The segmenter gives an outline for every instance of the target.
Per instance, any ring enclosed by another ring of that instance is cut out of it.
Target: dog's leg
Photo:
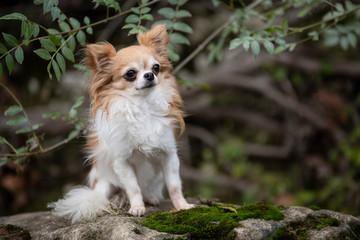
[[[113,162],[113,168],[115,172],[118,176],[120,183],[120,184],[124,189],[129,197],[130,205],[129,213],[132,215],[136,216],[140,216],[144,214],[145,212],[145,208],[141,191],[133,168],[126,160],[118,160]]]
[[[188,204],[186,200],[184,198],[182,192],[181,185],[181,181],[179,173],[179,169],[180,165],[178,156],[176,150],[173,150],[168,152],[162,164],[165,181],[170,197],[174,205],[177,210],[184,209],[188,209],[194,207],[194,205],[192,204]]]

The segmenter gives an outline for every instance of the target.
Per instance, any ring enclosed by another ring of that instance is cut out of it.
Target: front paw
[[[195,204],[191,204],[185,203],[187,204],[183,204],[179,206],[178,206],[177,210],[185,210],[190,209],[196,207],[196,205]]]
[[[128,212],[130,214],[134,216],[140,217],[140,216],[144,215],[146,210],[144,206],[139,206],[141,207],[131,207]]]

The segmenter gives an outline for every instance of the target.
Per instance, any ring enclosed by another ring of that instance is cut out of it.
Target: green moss
[[[14,225],[9,224],[5,226],[0,226],[0,238],[1,240],[3,239],[22,240],[30,240],[31,238],[29,231],[22,228]]]
[[[145,226],[158,231],[176,234],[183,234],[188,233],[191,239],[232,239],[236,236],[232,231],[234,228],[240,226],[239,221],[251,218],[255,218],[269,220],[282,220],[285,216],[277,209],[279,208],[266,204],[253,204],[238,208],[234,207],[215,206],[205,207],[198,207],[187,210],[181,210],[177,212],[170,213],[164,212],[159,212],[148,216],[142,223]]]
[[[335,218],[331,217],[327,215],[318,216],[314,216],[309,214],[304,221],[300,221],[292,222],[283,227],[280,228],[274,236],[269,239],[274,240],[304,240],[309,238],[309,230],[320,230],[325,227],[330,226],[339,226],[340,224],[339,220]]]
[[[320,210],[321,210],[321,208],[315,205],[311,205],[309,208],[315,211]]]

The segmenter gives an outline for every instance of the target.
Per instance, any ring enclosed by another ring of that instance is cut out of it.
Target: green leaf
[[[54,21],[60,17],[61,13],[60,9],[57,7],[53,7],[51,10],[52,21]]]
[[[47,71],[50,79],[52,79],[52,75],[51,70],[52,62],[50,61],[47,66]]]
[[[22,63],[24,59],[24,55],[23,50],[21,47],[18,47],[15,52],[15,58],[19,64],[23,64]]]
[[[85,25],[89,25],[90,24],[90,20],[88,16],[85,16],[83,21]]]
[[[338,34],[336,32],[336,36],[335,34],[326,34],[326,37],[324,39],[324,45],[328,47],[332,47],[337,45],[338,44],[340,39],[339,38]]]
[[[142,14],[146,14],[150,12],[151,10],[151,8],[149,7],[143,7],[145,8],[141,8],[141,12]]]
[[[182,22],[176,22],[173,27],[174,27],[175,30],[180,31],[187,33],[192,34],[193,32],[192,28],[187,24]]]
[[[71,108],[69,112],[69,117],[71,118],[75,118],[77,113],[77,110],[73,108]]]
[[[5,40],[9,45],[14,47],[18,45],[18,41],[17,40],[13,35],[5,33],[2,33]]]
[[[67,32],[71,30],[70,26],[65,22],[60,22],[59,25],[60,29],[65,32]]]
[[[59,33],[61,33],[56,29],[51,28],[47,29],[47,30],[50,34],[55,35]],[[58,36],[59,38],[61,37],[59,36]]]
[[[265,41],[263,44],[265,48],[269,54],[273,54],[274,52],[274,46],[272,42],[270,41]]]
[[[138,34],[140,30],[138,28],[134,28],[130,30],[128,34],[130,35],[133,34]]]
[[[5,59],[9,73],[9,75],[12,73],[14,65],[14,61],[13,57],[9,54],[8,54]]]
[[[43,4],[44,2],[44,0],[34,0],[34,4],[39,5]]]
[[[64,46],[62,49],[62,53],[64,56],[64,57],[73,62],[75,62],[74,56],[73,53],[68,47]]]
[[[40,42],[44,49],[45,49],[49,52],[55,52],[57,48],[56,47],[54,43],[49,39],[40,39]]]
[[[260,51],[260,44],[256,41],[252,41],[251,44],[251,49],[253,54],[255,58],[259,55]]]
[[[62,53],[57,53],[56,58],[56,60],[62,72],[65,73],[66,69],[66,63],[64,57],[60,54]]]
[[[132,14],[128,16],[125,20],[126,23],[137,23],[139,21],[139,17],[136,15]]]
[[[159,14],[164,17],[170,19],[171,19],[175,17],[175,13],[174,9],[167,7],[163,8],[162,8],[158,10],[158,14]]]
[[[173,25],[171,20],[165,19],[163,20],[156,21],[154,25],[166,24],[164,25],[166,25],[166,29],[169,30],[172,26]]]
[[[35,39],[38,35],[40,31],[40,29],[38,25],[34,24],[33,26],[33,30],[32,34]]]
[[[181,6],[185,4],[188,0],[178,0],[178,5]]]
[[[60,69],[56,61],[54,59],[52,62],[52,66],[55,73],[55,75],[58,81],[60,81],[60,77],[61,75]]]
[[[19,129],[14,132],[17,134],[28,133],[32,131],[33,130],[29,127],[26,127]]]
[[[84,32],[83,31],[79,31],[76,35],[76,38],[79,43],[81,46],[85,46],[86,38],[86,36]]]
[[[340,39],[340,45],[342,49],[346,51],[347,49],[348,51],[349,44],[348,40],[346,36],[342,36]]]
[[[38,123],[33,125],[32,126],[32,130],[36,130],[45,125],[42,123]]]
[[[73,109],[74,107],[74,109],[79,107],[83,104],[84,98],[84,96],[80,96],[76,101],[72,107]]]
[[[275,48],[274,54],[277,54],[284,51],[284,49],[285,51],[287,47],[285,46],[279,46]]]
[[[279,45],[281,46],[285,46],[286,45],[286,41],[280,38],[278,38],[274,40],[276,41],[275,42]]]
[[[146,15],[142,15],[141,18],[143,20],[153,21],[153,16],[150,14],[144,14]]]
[[[22,111],[22,108],[18,105],[13,105],[11,106],[4,112],[5,116],[13,116]]]
[[[53,6],[53,1],[51,0],[44,0],[43,5],[43,12],[46,13],[50,12]]]
[[[319,39],[319,35],[317,31],[312,31],[308,33],[308,36],[312,37],[313,42],[314,41],[318,41]]]
[[[80,131],[81,130],[74,130],[70,132],[68,136],[69,139],[71,139],[79,135]]]
[[[348,41],[351,47],[356,48],[357,43],[357,39],[355,35],[352,33],[348,33],[347,36]]]
[[[176,19],[177,18],[191,17],[192,16],[190,12],[186,10],[178,10],[180,11],[176,12],[175,17],[176,15]]]
[[[76,46],[76,41],[74,37],[72,35],[72,38],[71,36],[67,42],[68,47],[72,50],[70,51],[74,51]]]
[[[20,13],[10,13],[12,14],[5,15],[0,18],[0,20],[26,20],[27,18],[26,16]]]
[[[173,33],[170,38],[172,42],[182,44],[190,45],[190,43],[188,39],[183,35],[179,33]]]
[[[56,46],[60,46],[61,45],[61,41],[55,36],[51,34],[49,36],[50,41]]]
[[[54,120],[61,116],[62,115],[58,112],[50,112],[48,113],[44,113],[42,114],[42,118],[50,118]]]
[[[81,24],[80,23],[77,19],[73,18],[71,18],[69,19],[71,24],[74,29],[76,28],[80,28]]]
[[[1,42],[0,45],[0,54],[5,54],[7,52],[7,48],[5,46],[5,44],[4,46]]]
[[[48,51],[42,48],[40,49],[35,50],[35,53],[40,57],[45,60],[50,60],[51,58],[51,56]]]
[[[25,28],[24,38],[28,40],[29,39],[30,39],[33,33],[33,25],[34,24],[30,23],[25,24],[27,25],[26,30]]]
[[[231,40],[229,49],[231,50],[237,48],[242,45],[244,41],[242,40],[244,39],[236,38],[232,40]]]
[[[86,32],[91,35],[93,34],[93,30],[92,27],[88,27],[87,29],[86,27]]]
[[[130,23],[131,24],[127,24],[122,27],[123,29],[127,29],[132,28],[130,29],[135,28],[137,28],[137,25]]]
[[[21,33],[20,37],[23,37],[26,31],[26,29],[28,25],[29,24],[25,21],[22,21],[21,24]]]
[[[140,14],[140,9],[138,8],[131,8],[131,11],[138,15]]]
[[[21,115],[7,121],[7,125],[12,126],[16,126],[25,124],[27,122],[25,117]]]
[[[5,165],[10,162],[10,158],[6,157],[4,158],[2,158],[0,162],[0,167]]]
[[[250,46],[250,41],[249,40],[245,40],[243,44],[243,47],[246,52],[249,50]]]

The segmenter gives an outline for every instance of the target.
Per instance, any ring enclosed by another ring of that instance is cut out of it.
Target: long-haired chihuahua
[[[90,72],[89,96],[91,101],[91,124],[87,138],[87,147],[88,157],[92,164],[92,168],[89,174],[89,187],[82,186],[72,189],[61,199],[54,203],[49,204],[55,214],[68,217],[73,223],[83,218],[92,218],[110,209],[110,202],[115,192],[122,192],[121,203],[126,198],[130,206],[128,211],[131,215],[140,216],[145,213],[145,202],[156,206],[163,197],[164,182],[174,206],[177,210],[190,208],[194,206],[187,203],[182,194],[181,180],[179,174],[179,161],[175,136],[182,133],[185,127],[182,108],[183,103],[178,91],[175,78],[171,74],[171,65],[168,59],[167,51],[169,39],[164,25],[159,25],[154,27],[145,34],[141,33],[137,37],[139,45],[132,46],[116,51],[110,43],[91,44],[86,46],[86,64]]]

